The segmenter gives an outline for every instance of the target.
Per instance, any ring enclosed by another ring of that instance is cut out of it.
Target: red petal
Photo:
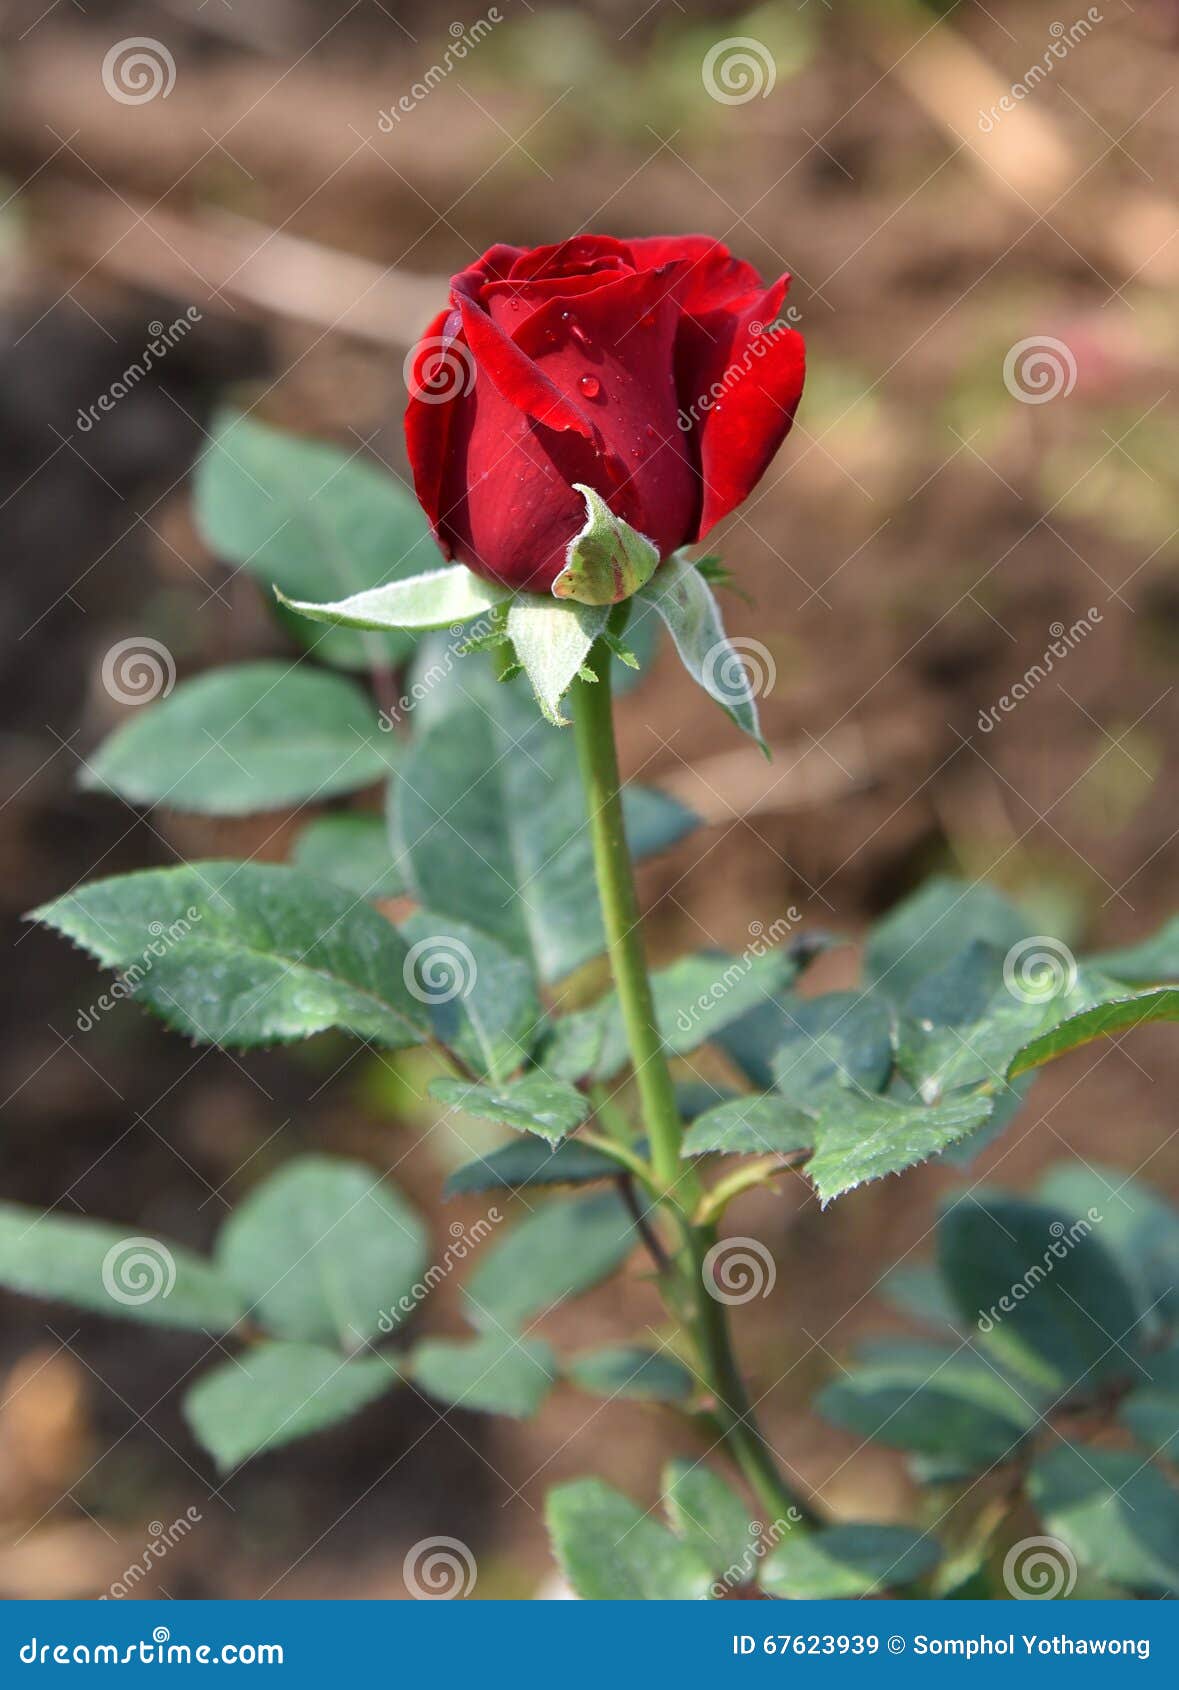
[[[444,338],[444,327],[452,313],[448,306],[433,319],[411,357],[410,397],[405,416],[405,429],[408,453],[416,494],[440,542],[451,556],[440,533],[441,489],[447,448],[455,402],[435,403],[421,396],[423,389],[418,370],[423,348]]]
[[[635,263],[642,269],[654,268],[673,260],[687,260],[689,265],[680,287],[679,296],[683,310],[690,315],[696,315],[743,297],[762,293],[763,284],[756,270],[750,265],[733,257],[723,242],[704,235],[646,237],[629,242]]]

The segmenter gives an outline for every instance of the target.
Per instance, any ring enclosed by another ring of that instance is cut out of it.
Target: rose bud
[[[586,520],[586,505],[574,482],[594,488],[614,513],[651,540],[663,558],[678,547],[698,540],[750,494],[791,426],[804,379],[803,337],[777,318],[790,277],[765,287],[756,272],[712,238],[698,235],[622,240],[587,234],[531,250],[498,244],[451,282],[450,306],[434,319],[407,364],[411,392],[405,428],[416,491],[444,553],[485,577],[519,590],[547,591],[565,566],[567,547]]]

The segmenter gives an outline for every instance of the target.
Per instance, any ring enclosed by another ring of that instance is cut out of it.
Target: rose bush
[[[410,359],[406,434],[417,494],[445,553],[488,578],[521,590],[546,591],[565,565],[565,548],[585,520],[585,505],[572,483],[589,484],[619,516],[654,542],[661,556],[700,538],[749,495],[790,428],[804,380],[802,335],[777,320],[790,277],[765,286],[755,270],[714,239],[697,235],[622,240],[585,233],[536,250],[498,244],[452,280],[449,305],[432,321]]]

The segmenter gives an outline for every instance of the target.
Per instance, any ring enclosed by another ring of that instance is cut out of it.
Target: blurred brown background
[[[1173,909],[1179,823],[1174,789],[1179,318],[1179,184],[1175,179],[1179,10],[1172,0],[926,5],[785,0],[754,10],[703,4],[500,4],[451,15],[403,0],[178,0],[142,5],[6,3],[0,33],[0,247],[4,255],[0,478],[4,525],[0,879],[10,952],[2,981],[3,1198],[101,1217],[204,1247],[230,1204],[296,1148],[322,1147],[389,1165],[430,1122],[392,1067],[329,1043],[246,1058],[195,1053],[127,1005],[81,1036],[74,1019],[102,985],[87,961],[18,917],[78,880],[199,854],[283,856],[290,826],[139,814],[75,790],[77,767],[118,717],[98,675],[108,647],[133,633],[164,641],[184,673],[283,646],[255,584],[204,552],[191,526],[186,480],[215,403],[230,392],[272,422],[339,442],[404,474],[402,358],[455,272],[495,240],[539,244],[584,227],[623,235],[702,229],[772,274],[789,267],[812,368],[794,436],[748,505],[715,539],[751,602],[730,599],[730,626],[770,649],[778,678],[762,709],[778,755],[769,773],[669,658],[625,710],[626,760],[704,808],[711,827],[643,873],[655,951],[745,942],[794,902],[812,925],[856,931],[933,870],[991,876],[1079,946],[1144,936]],[[164,1526],[195,1508],[201,1519],[137,1589],[176,1596],[401,1596],[405,1549],[432,1532],[461,1536],[479,1555],[479,1597],[531,1594],[548,1569],[539,1509],[549,1483],[592,1470],[643,1496],[677,1433],[662,1412],[556,1394],[528,1427],[437,1410],[403,1391],[336,1431],[251,1463],[222,1490],[179,1417],[179,1392],[208,1345],[5,1296],[0,1368],[0,1594],[101,1595]],[[806,1403],[857,1335],[890,1320],[871,1288],[891,1261],[923,1252],[938,1191],[984,1173],[1021,1186],[1046,1164],[1078,1153],[1134,1171],[1179,1198],[1175,1046],[1163,1029],[1049,1069],[1013,1130],[966,1173],[934,1167],[854,1193],[822,1217],[800,1182],[744,1201],[729,1223],[772,1244],[779,1291],[737,1317],[740,1343],[781,1451],[834,1509],[888,1518],[907,1504],[900,1463],[822,1427]],[[633,1278],[552,1318],[562,1346],[619,1339],[659,1316],[637,1266]],[[88,431],[76,422],[150,337],[189,306],[202,318],[147,381]],[[1089,606],[1101,614],[1085,641],[988,734],[977,721]],[[462,1151],[437,1132],[397,1173],[441,1231],[440,1176]],[[153,43],[162,82],[150,99],[112,94],[108,53],[137,36]],[[705,86],[705,59],[733,37],[760,47],[745,82]],[[459,65],[435,77],[449,44],[483,17],[493,24]],[[440,1332],[456,1319],[449,1284],[420,1318]],[[844,984],[853,962],[844,952],[824,960],[821,984]],[[1012,349],[1050,337],[1039,371]]]

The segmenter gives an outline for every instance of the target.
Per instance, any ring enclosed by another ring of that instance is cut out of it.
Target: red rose
[[[511,588],[546,591],[565,565],[565,548],[586,520],[584,502],[571,483],[588,483],[623,520],[656,543],[662,556],[702,536],[750,494],[790,427],[804,381],[803,337],[776,320],[790,277],[765,287],[754,270],[708,236],[652,237],[627,242],[588,233],[533,251],[499,244],[451,281],[451,305],[434,319],[411,357],[406,434],[417,494],[446,555]]]

